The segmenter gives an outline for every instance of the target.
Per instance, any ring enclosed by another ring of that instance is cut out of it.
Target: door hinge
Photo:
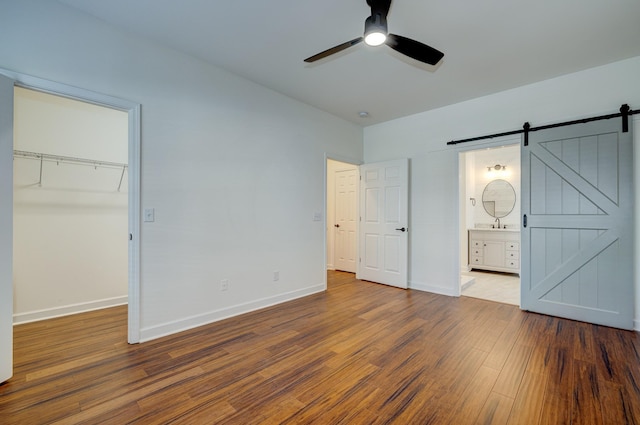
[[[129,235],[129,241],[132,241],[133,237],[131,233]]]

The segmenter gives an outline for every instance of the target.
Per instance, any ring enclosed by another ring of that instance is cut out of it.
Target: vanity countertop
[[[493,228],[479,228],[475,227],[477,228],[471,228],[467,230],[478,231],[501,232],[515,232],[519,233],[521,229],[515,228],[499,228],[501,229]]]

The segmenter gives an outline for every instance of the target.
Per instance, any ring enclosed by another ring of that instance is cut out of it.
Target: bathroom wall
[[[472,207],[473,227],[489,227],[495,223],[495,218],[488,214],[483,207],[482,198],[484,190],[488,183],[497,179],[507,180],[513,187],[516,194],[516,202],[512,212],[500,220],[501,224],[507,225],[508,228],[519,228],[521,186],[520,181],[520,149],[518,145],[500,148],[486,149],[466,153],[474,159],[467,162],[467,166],[473,168],[467,172],[474,175],[473,183],[468,196],[476,198],[476,205]],[[506,169],[498,171],[487,169],[497,164],[506,166]]]
[[[459,244],[460,248],[459,257],[460,270],[464,272],[468,271],[468,229],[480,227],[491,227],[495,222],[495,218],[491,217],[485,210],[482,203],[482,197],[484,189],[489,182],[496,179],[503,179],[507,181],[513,186],[516,193],[516,204],[513,210],[508,216],[501,218],[500,222],[510,228],[518,228],[520,212],[520,153],[519,144],[465,152],[461,152],[459,160],[460,180],[460,221]],[[499,171],[490,171],[486,168],[497,164],[505,165],[507,169]]]

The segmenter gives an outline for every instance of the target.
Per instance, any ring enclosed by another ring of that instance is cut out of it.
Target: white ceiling
[[[291,97],[363,126],[378,123],[604,64],[640,55],[640,0],[394,0],[388,18],[390,32],[418,40],[446,53],[443,61],[435,68],[403,57],[386,46],[372,48],[362,44],[314,64],[305,64],[302,59],[362,35],[364,20],[371,12],[365,0],[243,0],[226,1],[202,0],[57,0],[113,24],[193,55],[236,74]],[[358,111],[368,111],[370,116],[364,119],[359,117]]]

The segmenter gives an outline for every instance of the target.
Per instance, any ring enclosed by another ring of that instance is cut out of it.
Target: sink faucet
[[[497,223],[497,228],[500,229],[501,227],[500,223],[500,219],[498,216],[495,221],[497,221],[498,225]]]

